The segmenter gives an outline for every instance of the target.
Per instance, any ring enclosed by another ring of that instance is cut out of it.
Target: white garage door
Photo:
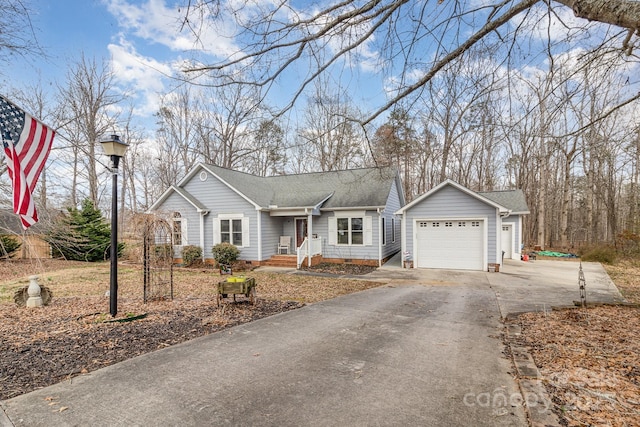
[[[484,221],[478,220],[446,220],[416,221],[417,234],[416,232],[417,243],[416,268],[431,268],[477,270],[484,270]]]
[[[513,256],[513,228],[511,224],[508,225],[503,223],[502,228],[501,239],[502,251],[504,251],[504,258],[509,259]]]

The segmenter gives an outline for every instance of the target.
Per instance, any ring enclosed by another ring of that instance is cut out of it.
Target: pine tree
[[[54,252],[68,260],[97,261],[108,259],[109,253],[111,233],[109,224],[105,220],[100,212],[89,199],[84,199],[80,210],[74,207],[67,209],[67,213],[61,216],[55,221],[54,225],[47,238],[54,249]],[[120,254],[124,245],[118,245]]]
[[[0,258],[11,257],[21,246],[21,242],[13,236],[5,235],[0,235]]]

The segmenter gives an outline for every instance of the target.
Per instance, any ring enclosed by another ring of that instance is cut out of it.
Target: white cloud
[[[135,5],[127,0],[104,0],[108,11],[117,19],[122,29],[140,38],[166,47],[173,51],[196,51],[215,56],[228,56],[239,50],[233,41],[233,28],[229,24],[232,20],[217,20],[215,26],[208,9],[204,8],[196,9],[192,4],[188,17],[188,25],[183,25],[187,9],[176,4],[167,7],[167,0],[149,0]]]
[[[577,44],[586,42],[589,38],[602,39],[602,34],[606,31],[607,25],[596,22],[590,22],[584,19],[576,17],[571,8],[556,3],[549,9],[543,2],[521,13],[511,21],[514,28],[524,23],[526,28],[530,28],[530,34],[534,40],[543,41],[549,41],[553,43],[572,41]]]
[[[139,101],[135,114],[143,116],[148,116],[157,112],[159,104],[159,95],[165,91],[165,79],[173,73],[172,67],[153,58],[141,56],[128,41],[121,37],[118,44],[112,43],[107,46],[111,56],[111,63],[115,81],[118,85],[126,90],[132,89]]]

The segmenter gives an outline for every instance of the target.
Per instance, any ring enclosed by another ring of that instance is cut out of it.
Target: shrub
[[[617,252],[624,257],[637,257],[640,253],[640,235],[636,233],[629,230],[625,230],[617,236],[615,244]]]
[[[166,261],[172,258],[172,245],[170,244],[159,244],[154,246],[154,250],[155,256],[158,260],[162,261]]]
[[[238,259],[240,250],[235,246],[229,243],[222,243],[215,245],[212,249],[213,256],[219,266],[222,265],[230,265]]]
[[[184,266],[190,266],[202,258],[202,250],[199,246],[193,245],[183,246],[182,253],[182,258]]]
[[[600,262],[606,264],[612,264],[616,261],[617,255],[615,249],[609,246],[599,246],[587,250],[584,254],[581,255],[581,259],[584,261]]]
[[[21,244],[15,237],[7,235],[0,235],[0,257],[10,257],[20,248]]]

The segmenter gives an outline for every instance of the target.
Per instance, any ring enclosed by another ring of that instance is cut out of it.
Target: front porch
[[[288,254],[279,254],[271,256],[271,258],[260,264],[266,266],[277,267],[298,268],[298,258],[296,254],[286,255]],[[311,257],[311,267],[319,264],[323,261],[322,255],[319,254]],[[308,265],[308,259],[305,255],[301,265],[306,266]]]
[[[287,236],[281,237],[281,242],[278,248],[278,252],[266,260],[261,262],[261,265],[279,267],[299,268],[303,266],[311,266],[319,264],[322,260],[322,240],[319,236],[310,238],[304,235],[299,238],[294,239],[293,246],[287,245],[288,240]],[[304,233],[306,233],[306,222]]]

